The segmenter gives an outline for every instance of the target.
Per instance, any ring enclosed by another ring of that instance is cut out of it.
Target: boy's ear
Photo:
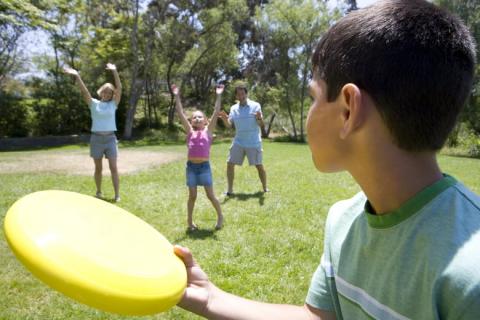
[[[343,109],[341,115],[343,123],[343,126],[340,133],[340,138],[345,139],[359,127],[361,126],[364,120],[365,114],[365,107],[363,103],[362,95],[362,91],[356,85],[352,83],[346,83],[342,88],[340,92],[339,101]]]

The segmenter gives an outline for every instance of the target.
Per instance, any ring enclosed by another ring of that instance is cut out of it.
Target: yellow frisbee
[[[34,275],[53,288],[82,303],[106,311],[126,315],[147,315],[164,311],[176,305],[183,295],[187,278],[184,263],[174,254],[172,245],[154,228],[129,212],[107,202],[88,196],[72,192],[49,190],[32,193],[22,198],[13,204],[6,214],[4,225],[7,241],[17,257]]]

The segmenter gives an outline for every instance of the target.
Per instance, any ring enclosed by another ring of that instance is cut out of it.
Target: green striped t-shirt
[[[480,319],[480,197],[450,176],[446,177],[424,189],[393,212],[382,215],[374,215],[365,195],[360,193],[348,200],[337,202],[330,210],[326,223],[324,251],[320,265],[313,277],[306,300],[308,304],[319,309],[334,311],[338,319],[354,320],[369,319]]]

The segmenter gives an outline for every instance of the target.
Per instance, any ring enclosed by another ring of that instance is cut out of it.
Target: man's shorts
[[[261,147],[253,148],[247,148],[240,146],[236,144],[232,144],[227,161],[236,165],[242,165],[245,157],[245,155],[248,159],[249,165],[262,165],[262,157],[263,151]]]
[[[94,159],[102,159],[104,155],[109,159],[113,159],[117,157],[118,153],[118,146],[117,148],[118,143],[117,139],[114,133],[109,134],[105,135],[97,134],[92,132],[90,139],[90,156]]]
[[[205,186],[209,187],[212,186],[212,174],[211,170],[210,163],[207,161],[200,163],[194,163],[190,161],[187,161],[186,168],[186,183],[188,187]]]

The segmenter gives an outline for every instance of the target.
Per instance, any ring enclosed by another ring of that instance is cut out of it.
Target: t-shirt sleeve
[[[100,102],[100,101],[94,98],[92,98],[91,101],[90,106],[89,106],[92,111],[94,111],[96,107],[97,107]]]
[[[334,311],[334,306],[331,298],[331,294],[328,283],[329,279],[328,280],[324,254],[322,257],[322,261],[313,275],[307,295],[306,299],[306,303],[311,306],[320,309],[330,311]]]

